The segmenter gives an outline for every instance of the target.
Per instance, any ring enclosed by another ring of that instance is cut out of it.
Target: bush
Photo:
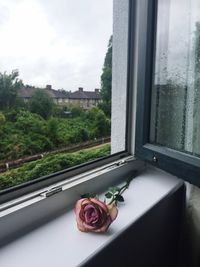
[[[73,107],[71,109],[72,117],[80,117],[83,113],[83,109],[80,107],[78,106]]]
[[[94,126],[96,134],[97,137],[101,137],[105,136],[110,135],[111,125],[109,118],[108,120],[107,118],[103,111],[99,111],[95,119]]]
[[[90,122],[94,122],[97,115],[100,111],[101,110],[97,108],[95,107],[85,112],[85,119],[89,120]]]
[[[46,134],[46,122],[40,115],[31,113],[32,112],[26,111],[20,111],[17,116],[16,124],[15,124],[17,128],[25,133],[30,133],[31,135],[31,132],[42,134]]]
[[[0,113],[0,128],[6,121],[6,119],[3,113],[1,111]]]
[[[58,131],[59,123],[58,119],[54,118],[52,118],[48,120],[47,127],[47,134],[50,139],[55,145],[55,146],[58,145],[59,141],[59,133]]]
[[[31,100],[30,101],[30,110],[33,114],[34,113],[38,114],[45,119],[49,118],[52,114],[53,108],[54,105],[52,100],[49,96],[44,90],[40,89],[38,89],[32,96]]]
[[[110,134],[110,121],[100,109],[94,108],[86,112],[82,112],[80,117],[72,118],[65,118],[52,117],[47,120],[35,113],[25,110],[16,111],[13,109],[9,111],[0,113],[3,122],[5,116],[5,122],[0,126],[0,160],[14,160],[26,156],[31,155],[66,146],[72,144],[84,142],[88,140],[92,140],[95,138],[107,136]]]
[[[44,157],[43,159],[39,160],[29,163],[24,164],[23,166],[6,172],[0,175],[0,190],[6,189],[6,188],[20,184],[38,178],[42,176],[48,175],[71,167],[103,157],[110,155],[110,145],[104,145],[103,147],[96,149],[91,149],[83,150],[79,152],[71,153],[66,153],[50,156]]]

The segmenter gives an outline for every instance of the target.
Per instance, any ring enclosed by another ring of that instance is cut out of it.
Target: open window
[[[179,0],[167,1],[161,1],[143,1],[143,7],[140,11],[140,20],[139,57],[139,62],[137,116],[136,156],[151,163],[188,181],[199,186],[200,182],[199,176],[200,170],[200,134],[199,136],[200,126],[199,120],[200,112],[200,87],[199,83],[200,71],[199,66],[200,36],[199,32],[200,18],[199,14],[200,8],[199,2],[194,0],[186,1]]]
[[[120,159],[131,154],[130,143],[131,136],[130,129],[131,106],[128,104],[132,96],[132,88],[131,79],[128,74],[132,62],[128,53],[132,54],[129,41],[133,26],[134,1],[127,1],[123,4],[118,1],[108,0],[97,2],[90,0],[83,4],[81,0],[58,3],[37,1],[32,0],[31,4],[26,1],[19,2],[15,1],[4,3],[5,16],[0,31],[1,41],[2,61],[0,68],[0,132],[1,136],[0,145],[0,201],[4,202],[70,178],[74,176]],[[115,18],[113,25],[113,9]]]

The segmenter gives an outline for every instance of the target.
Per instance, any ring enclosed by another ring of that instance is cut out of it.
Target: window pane
[[[0,190],[69,168],[77,165],[110,155],[111,151],[111,114],[113,42],[113,0],[103,0],[99,1],[87,0],[60,0],[56,1],[52,0],[45,1],[37,0],[8,0],[0,2],[1,14],[0,37],[0,147]],[[121,144],[124,149],[125,139]],[[127,49],[122,53],[126,55]],[[124,24],[127,29],[129,24]],[[117,152],[123,151],[118,149]]]
[[[197,0],[158,0],[157,31],[154,76],[153,76],[152,99],[151,125],[150,140],[153,143],[200,156],[200,2]]]

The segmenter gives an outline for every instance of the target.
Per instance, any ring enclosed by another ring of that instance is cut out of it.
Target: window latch
[[[62,191],[63,191],[62,187],[55,187],[53,188],[52,188],[40,194],[41,196],[45,197],[49,197]]]
[[[109,168],[109,169],[113,169],[113,168],[122,166],[130,162],[135,160],[135,157],[131,156],[125,159],[123,159],[119,161],[116,163],[112,164]]]

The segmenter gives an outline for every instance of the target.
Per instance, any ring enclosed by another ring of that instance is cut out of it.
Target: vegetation
[[[103,137],[110,136],[111,124],[110,118],[111,114],[111,91],[112,69],[112,36],[109,41],[108,50],[105,59],[101,81],[102,86],[101,93],[103,101],[99,107],[86,111],[79,107],[71,106],[63,106],[55,105],[52,100],[46,92],[41,90],[36,91],[29,102],[25,102],[18,98],[18,90],[23,86],[23,82],[18,79],[18,71],[12,71],[11,74],[4,73],[0,73],[0,162],[6,162],[28,156],[33,155],[79,143],[89,140],[93,140]],[[51,156],[46,156],[42,159],[30,163],[26,163],[21,167],[8,171],[0,175],[0,190],[23,183],[42,176],[51,174],[64,169],[105,156],[110,155],[110,146],[106,145],[99,149],[84,150],[74,153],[63,153]]]
[[[18,71],[14,70],[11,74],[7,74],[6,72],[2,73],[0,73],[0,107],[3,109],[8,109],[14,106],[15,106],[17,98],[17,92],[21,86],[22,85],[22,81],[18,80]]]
[[[30,101],[30,110],[32,113],[36,113],[45,119],[49,118],[52,114],[53,108],[54,105],[52,100],[46,92],[42,90],[37,90],[32,96],[32,97]]]
[[[101,108],[107,116],[111,117],[111,97],[112,79],[112,51],[113,37],[111,36],[109,41],[108,48],[105,58],[103,69],[103,72],[101,76],[101,91],[100,91],[102,98],[103,101],[100,105],[99,103],[99,108]]]
[[[44,118],[39,115],[26,110],[21,110],[17,112],[11,110],[8,112],[0,112],[0,118],[0,160],[13,160],[18,158],[43,152],[77,143],[83,142],[88,140],[92,140],[96,138],[108,136],[110,135],[110,121],[100,109],[95,108],[89,111],[84,112],[79,116],[72,118],[65,118],[51,117],[45,120]]]
[[[105,145],[98,149],[91,149],[83,150],[79,152],[71,153],[65,153],[57,155],[49,156],[44,157],[43,159],[39,160],[29,163],[24,164],[23,166],[6,172],[0,175],[0,190],[1,190],[35,179],[47,175],[81,164],[85,162],[91,161],[103,157],[110,155],[110,145]]]

